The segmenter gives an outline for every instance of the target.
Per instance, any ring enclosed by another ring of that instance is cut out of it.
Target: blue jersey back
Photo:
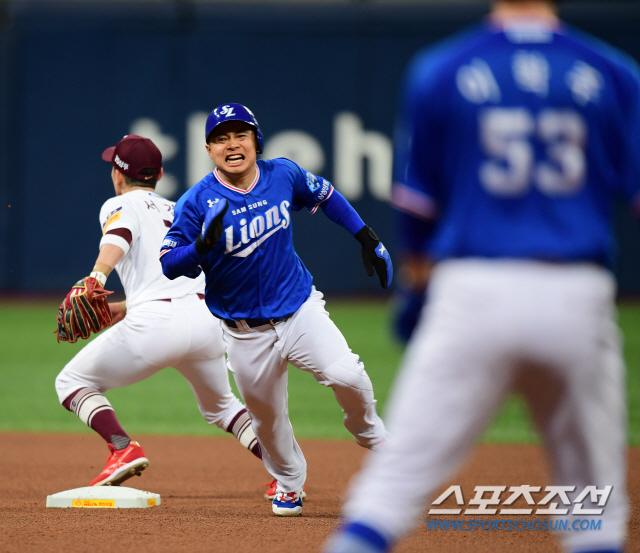
[[[310,295],[312,277],[294,251],[290,213],[306,207],[313,213],[321,202],[331,195],[333,188],[329,182],[306,171],[290,160],[282,158],[266,161],[258,161],[256,179],[247,190],[238,189],[224,182],[215,171],[204,178],[180,198],[176,204],[173,224],[165,239],[165,248],[191,245],[201,231],[207,210],[224,197],[230,205],[224,217],[222,238],[201,264],[206,276],[206,303],[216,317],[237,320],[247,318],[276,318],[295,312]]]
[[[434,259],[468,256],[607,261],[612,251],[612,198],[617,194],[634,201],[640,190],[640,84],[634,61],[609,47],[566,27],[553,28],[540,23],[500,27],[485,23],[417,55],[407,72],[395,142],[393,202],[397,208],[426,219],[437,218],[437,228],[424,248]]]

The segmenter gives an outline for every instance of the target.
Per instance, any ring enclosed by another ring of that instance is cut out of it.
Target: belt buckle
[[[273,326],[277,326],[276,325],[286,321],[290,318],[291,315],[286,315],[282,317],[281,317],[274,321],[274,319],[270,319],[269,321]]]

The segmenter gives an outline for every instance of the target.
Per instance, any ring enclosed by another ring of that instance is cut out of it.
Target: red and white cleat
[[[260,487],[266,487],[267,489],[264,494],[264,498],[272,502],[275,497],[277,492],[277,481],[275,478],[273,481],[263,485]],[[306,483],[303,487],[303,490],[300,496],[300,498],[304,500],[306,497]]]
[[[140,475],[143,470],[148,467],[149,462],[145,455],[143,450],[137,442],[132,441],[127,448],[120,450],[116,450],[112,444],[107,444],[111,452],[107,460],[105,468],[100,475],[91,482],[90,486],[117,486],[128,479],[135,475]]]

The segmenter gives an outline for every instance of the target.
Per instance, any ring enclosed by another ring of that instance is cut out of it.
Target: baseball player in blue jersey
[[[371,449],[380,449],[386,438],[385,426],[377,413],[372,384],[359,357],[350,350],[344,338],[325,310],[323,296],[312,284],[312,278],[293,249],[291,212],[307,208],[312,214],[320,207],[330,219],[343,226],[362,244],[361,254],[368,275],[378,274],[382,287],[387,288],[393,276],[389,254],[374,233],[330,182],[307,171],[288,159],[256,160],[263,147],[262,133],[252,112],[240,104],[230,103],[214,108],[206,123],[206,147],[216,168],[186,193],[176,204],[174,220],[160,253],[164,274],[172,279],[181,275],[196,276],[202,268],[206,278],[206,302],[211,312],[221,321],[229,362],[239,390],[250,412],[266,468],[277,481],[272,510],[278,516],[298,516],[302,510],[303,487],[306,476],[306,462],[293,434],[287,407],[287,363],[311,373],[319,383],[332,388],[344,414],[344,423],[359,445]]]
[[[343,524],[323,548],[326,553],[378,553],[388,551],[418,523],[434,493],[459,469],[475,440],[510,390],[523,393],[550,456],[553,484],[566,491],[568,500],[550,499],[546,488],[531,489],[541,492],[535,512],[568,520],[568,530],[559,534],[566,552],[622,552],[625,542],[628,507],[625,486],[626,422],[624,362],[615,321],[615,280],[610,270],[613,197],[620,196],[637,209],[640,202],[640,79],[635,63],[619,52],[561,23],[551,0],[499,0],[485,23],[418,54],[409,66],[403,90],[396,140],[396,166],[392,200],[401,213],[402,242],[406,247],[415,286],[429,275],[428,300],[413,332],[388,407],[389,441],[379,455],[369,456],[351,486],[343,512]],[[572,531],[572,520],[591,518],[598,530]],[[516,486],[533,482],[504,482]]]

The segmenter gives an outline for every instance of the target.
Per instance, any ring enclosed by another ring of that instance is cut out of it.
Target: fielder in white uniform
[[[90,485],[117,485],[147,467],[148,461],[141,447],[122,429],[108,400],[103,394],[107,390],[134,384],[169,366],[174,367],[187,379],[196,397],[200,411],[206,421],[234,434],[242,444],[260,458],[260,452],[247,410],[231,391],[225,360],[225,353],[220,322],[211,316],[204,301],[204,277],[169,280],[163,276],[157,252],[173,219],[174,203],[154,193],[155,184],[162,175],[162,155],[151,140],[131,134],[103,153],[103,159],[113,165],[111,174],[116,196],[105,202],[99,215],[103,234],[93,275],[103,284],[114,266],[124,286],[126,302],[110,304],[115,325],[99,335],[76,355],[58,375],[55,385],[61,403],[106,440],[111,452],[104,470]]]
[[[537,507],[556,517],[549,525],[558,529],[566,552],[620,553],[625,545],[627,519],[625,372],[615,312],[615,282],[611,271],[613,198],[618,195],[637,210],[640,203],[640,80],[637,65],[623,54],[561,23],[552,0],[496,0],[489,20],[416,56],[407,72],[397,133],[393,202],[400,211],[401,241],[407,249],[409,272],[418,281],[435,261],[428,287],[429,298],[418,319],[388,405],[387,420],[391,439],[379,456],[371,455],[351,486],[343,512],[344,523],[323,550],[327,553],[386,553],[418,524],[435,492],[459,469],[477,438],[509,391],[521,391],[548,450],[554,486],[565,486],[569,505],[557,498]],[[528,482],[503,482],[507,487],[539,484]],[[589,485],[601,492],[582,496]],[[511,494],[505,489],[501,502]]]
[[[262,134],[253,114],[242,104],[229,103],[214,109],[207,120],[205,132],[207,149],[216,169],[189,190],[176,204],[176,217],[163,245],[161,259],[165,276],[175,278],[201,268],[207,277],[206,300],[210,311],[222,321],[227,351],[238,389],[250,412],[267,469],[277,481],[277,491],[271,508],[278,516],[298,516],[302,510],[303,487],[306,477],[306,461],[295,439],[288,415],[287,394],[287,363],[312,374],[319,383],[332,388],[344,414],[344,423],[359,445],[368,448],[380,447],[385,439],[385,427],[377,412],[372,384],[359,357],[353,352],[325,309],[323,295],[312,286],[312,277],[294,251],[290,211],[306,208],[313,214],[320,208],[329,218],[342,225],[361,242],[366,271],[373,277],[375,267],[383,287],[387,287],[392,277],[391,261],[384,247],[344,198],[323,177],[317,177],[288,159],[255,160],[263,145]]]

